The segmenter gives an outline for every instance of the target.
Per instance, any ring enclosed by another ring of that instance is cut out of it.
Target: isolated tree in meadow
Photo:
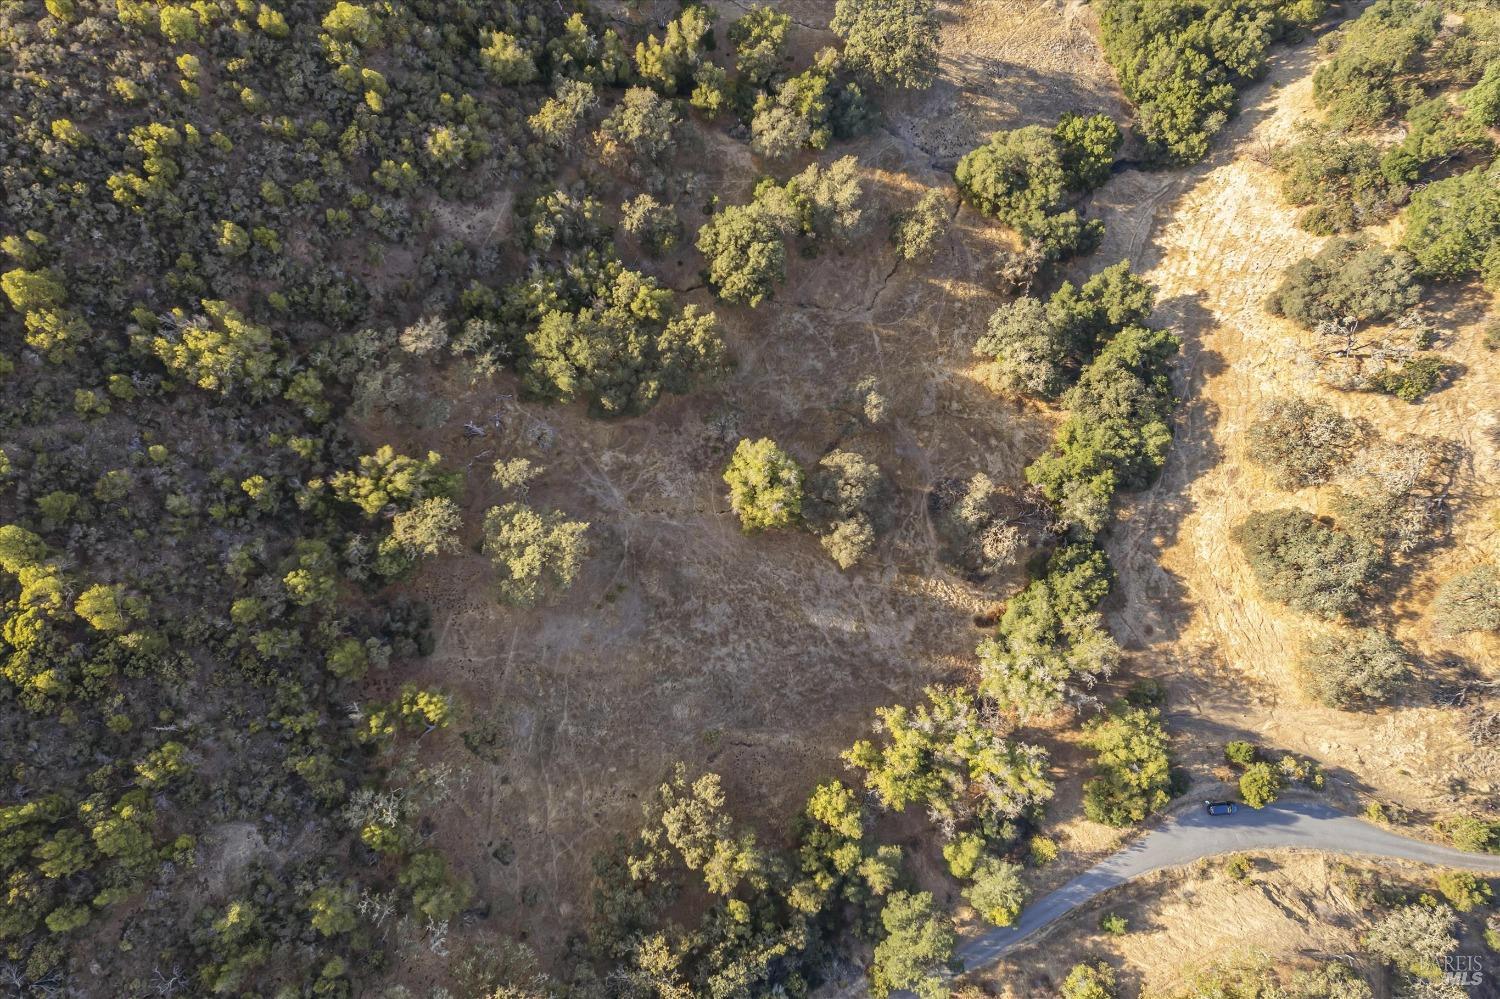
[[[589,523],[569,520],[561,511],[539,512],[523,504],[512,502],[488,510],[484,516],[482,550],[489,555],[499,571],[498,589],[503,600],[523,606],[533,605],[546,594],[564,590],[573,582],[589,552],[586,536]]]
[[[753,441],[745,438],[739,442],[723,477],[728,486],[731,506],[745,531],[753,531],[789,527],[801,522],[803,501],[803,473],[797,461],[768,437]]]

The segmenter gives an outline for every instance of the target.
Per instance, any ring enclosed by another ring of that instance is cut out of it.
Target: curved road
[[[1107,890],[1154,871],[1186,864],[1205,857],[1244,851],[1297,848],[1347,855],[1404,860],[1500,875],[1500,855],[1470,853],[1400,835],[1315,801],[1285,800],[1257,811],[1242,805],[1234,816],[1209,817],[1201,806],[1174,817],[1024,910],[1016,925],[991,930],[959,946],[955,955],[966,972],[988,965],[1038,931]]]

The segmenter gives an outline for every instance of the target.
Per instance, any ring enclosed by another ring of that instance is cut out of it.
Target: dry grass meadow
[[[487,559],[471,552],[426,566],[413,589],[433,607],[438,644],[414,678],[454,689],[466,707],[454,760],[469,776],[435,823],[448,854],[464,863],[497,928],[521,934],[553,961],[587,914],[590,856],[636,824],[640,800],[674,760],[723,773],[733,809],[768,831],[783,827],[816,782],[841,772],[837,754],[867,730],[874,707],[915,698],[923,685],[964,676],[981,633],[974,622],[1014,590],[1020,576],[976,587],[940,563],[926,496],[939,479],[982,471],[1011,484],[1045,444],[1057,414],[994,395],[981,384],[969,348],[1000,298],[993,268],[1007,236],[953,200],[956,222],[931,264],[898,264],[884,239],[885,217],[931,185],[950,187],[953,161],[995,129],[1051,121],[1066,110],[1126,112],[1079,4],[997,0],[943,4],[943,79],[928,93],[889,104],[884,128],[829,153],[857,155],[866,172],[866,235],[839,251],[788,261],[789,282],[757,310],[719,309],[737,366],[719,387],[662,404],[646,418],[602,423],[576,407],[543,407],[457,385],[429,386],[455,402],[433,429],[379,428],[381,434],[471,465],[467,521],[497,501],[483,471],[499,456],[525,455],[547,467],[530,498],[591,522],[593,554],[583,577],[555,604],[519,611],[495,601]],[[1500,783],[1500,745],[1476,737],[1475,715],[1495,711],[1497,688],[1473,687],[1463,707],[1437,705],[1463,668],[1482,681],[1500,678],[1494,640],[1438,640],[1425,613],[1434,584],[1496,550],[1498,357],[1478,347],[1476,294],[1450,309],[1443,350],[1467,368],[1455,384],[1420,405],[1318,388],[1295,330],[1260,309],[1283,267],[1317,247],[1280,201],[1266,154],[1308,110],[1312,45],[1282,54],[1268,80],[1244,95],[1244,112],[1209,163],[1177,173],[1122,172],[1095,195],[1090,211],[1109,227],[1104,247],[1075,266],[1080,275],[1126,257],[1160,287],[1157,321],[1177,327],[1185,343],[1177,384],[1183,400],[1172,454],[1161,483],[1128,502],[1108,544],[1121,579],[1108,622],[1129,653],[1129,673],[1166,680],[1176,757],[1206,778],[1226,739],[1243,737],[1322,760],[1347,799],[1368,793],[1433,812],[1461,801],[1493,800]],[[1243,457],[1243,433],[1263,400],[1288,392],[1324,396],[1390,435],[1414,431],[1457,440],[1466,450],[1448,541],[1418,563],[1396,600],[1397,634],[1420,654],[1422,680],[1403,704],[1369,713],[1339,713],[1301,702],[1286,670],[1310,623],[1261,599],[1227,533],[1250,510],[1288,502],[1317,506],[1319,496],[1280,497]],[[808,533],[742,535],[725,499],[719,473],[737,436],[772,436],[808,464],[836,445],[876,459],[895,486],[896,522],[869,565],[841,574]],[[1297,894],[1304,916],[1271,931],[1279,899],[1263,900],[1238,923],[1179,938],[1193,905],[1174,884],[1125,959],[1144,969],[1215,948],[1224,934],[1269,933],[1279,947],[1315,930],[1328,896],[1326,867],[1310,859],[1283,867],[1275,891]],[[1053,749],[1060,785],[1051,830],[1067,852],[1049,882],[1113,847],[1118,836],[1082,819],[1077,790],[1088,756],[1074,745],[1075,718],[1040,736]],[[743,144],[709,139],[689,154],[747,198],[755,168]],[[843,393],[870,374],[890,401],[890,420],[871,430],[851,419]],[[793,0],[798,47],[819,45],[832,3]],[[467,230],[473,240],[505,239],[509,213],[498,209]],[[686,290],[700,283],[687,256],[662,265],[665,282]],[[1332,925],[1309,946],[1337,947],[1339,929]]]

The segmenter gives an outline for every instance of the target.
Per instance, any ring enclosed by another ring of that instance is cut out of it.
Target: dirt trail
[[[1493,454],[1498,365],[1478,344],[1479,294],[1436,296],[1451,331],[1439,347],[1467,369],[1453,386],[1414,406],[1383,396],[1335,392],[1320,386],[1297,329],[1264,313],[1262,304],[1287,265],[1316,250],[1322,241],[1295,227],[1295,211],[1283,206],[1267,154],[1293,137],[1295,125],[1310,112],[1311,45],[1282,55],[1266,81],[1244,94],[1244,114],[1232,124],[1212,160],[1187,172],[1120,175],[1104,189],[1094,205],[1111,229],[1097,262],[1126,258],[1159,287],[1158,320],[1173,325],[1184,339],[1177,389],[1184,401],[1167,467],[1158,485],[1129,501],[1109,543],[1124,600],[1110,615],[1110,625],[1141,671],[1170,682],[1174,726],[1189,762],[1212,763],[1223,741],[1241,736],[1321,759],[1344,790],[1364,790],[1435,811],[1463,798],[1482,799],[1500,787],[1500,752],[1466,737],[1464,712],[1432,707],[1433,683],[1458,660],[1492,678],[1500,668],[1493,643],[1436,639],[1425,613],[1435,582],[1495,551],[1494,530],[1482,512],[1500,480]],[[1404,705],[1367,714],[1332,711],[1300,701],[1288,671],[1302,644],[1320,625],[1260,598],[1247,567],[1229,538],[1232,528],[1252,510],[1295,504],[1326,513],[1317,493],[1281,494],[1243,457],[1243,433],[1268,399],[1294,394],[1325,398],[1346,414],[1364,416],[1385,438],[1416,432],[1457,440],[1468,453],[1451,542],[1426,558],[1398,600],[1396,633],[1415,653],[1424,680]]]

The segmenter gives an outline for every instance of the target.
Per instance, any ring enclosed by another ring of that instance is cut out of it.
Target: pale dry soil
[[[1492,638],[1440,638],[1430,619],[1430,600],[1439,582],[1499,553],[1494,501],[1500,476],[1496,447],[1500,362],[1479,344],[1482,322],[1495,306],[1483,289],[1440,290],[1429,299],[1446,331],[1437,346],[1463,368],[1454,384],[1414,406],[1386,396],[1335,391],[1319,385],[1308,342],[1291,323],[1266,315],[1262,304],[1287,265],[1317,250],[1322,241],[1295,227],[1295,211],[1284,206],[1266,154],[1292,137],[1295,122],[1312,112],[1309,46],[1284,55],[1267,82],[1245,93],[1245,112],[1210,163],[1184,174],[1122,174],[1101,192],[1110,231],[1098,259],[1127,258],[1160,288],[1157,320],[1175,325],[1185,342],[1176,384],[1184,401],[1166,470],[1158,485],[1130,501],[1108,543],[1123,597],[1108,618],[1113,633],[1133,653],[1133,670],[1168,681],[1171,724],[1184,762],[1212,765],[1226,740],[1246,737],[1269,748],[1307,754],[1331,769],[1333,789],[1351,804],[1359,793],[1396,801],[1430,816],[1467,804],[1492,809],[1500,786],[1500,747],[1470,730],[1473,720],[1495,710],[1500,649]],[[1311,704],[1298,695],[1289,669],[1306,640],[1328,626],[1262,598],[1230,533],[1250,512],[1288,505],[1327,513],[1328,490],[1281,494],[1244,455],[1246,430],[1266,401],[1292,394],[1326,400],[1346,415],[1363,417],[1387,440],[1414,433],[1456,441],[1464,453],[1458,482],[1448,497],[1444,540],[1401,573],[1393,605],[1394,634],[1411,651],[1419,683],[1397,705],[1366,712],[1340,712]],[[1458,710],[1444,703],[1466,679],[1492,685],[1474,688]],[[1374,234],[1392,242],[1398,232]]]

